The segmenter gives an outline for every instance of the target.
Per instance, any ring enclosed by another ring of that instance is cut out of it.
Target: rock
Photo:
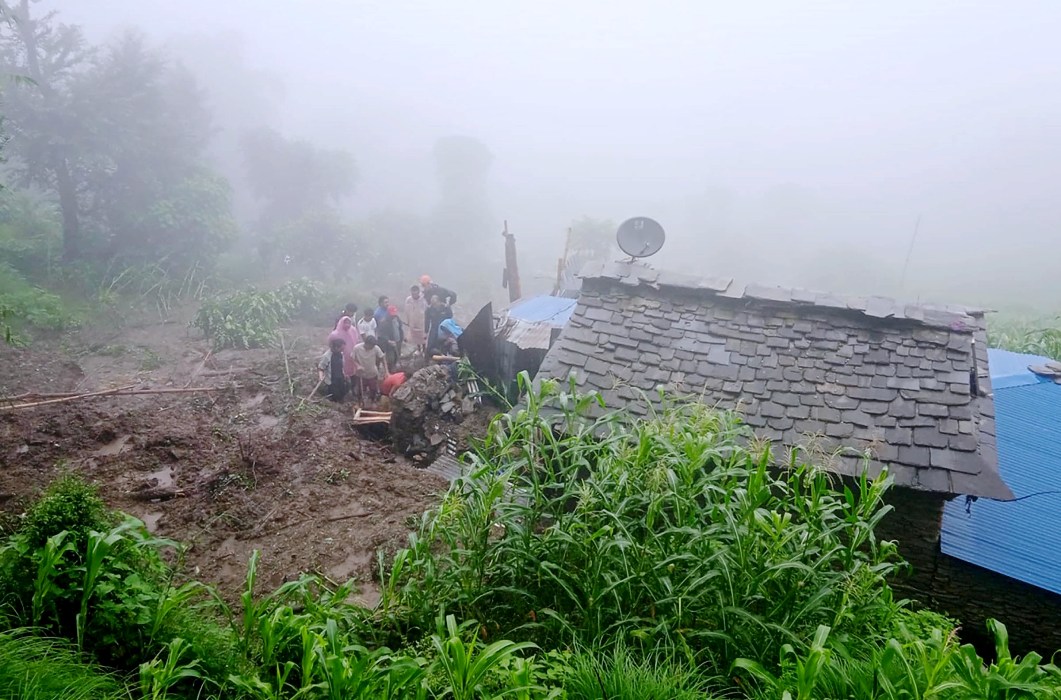
[[[445,439],[446,426],[462,417],[457,410],[461,404],[462,393],[459,387],[452,382],[447,368],[433,365],[417,371],[401,386],[394,391],[391,397],[392,403],[391,433],[397,453],[408,455],[424,454],[429,457],[434,456]]]

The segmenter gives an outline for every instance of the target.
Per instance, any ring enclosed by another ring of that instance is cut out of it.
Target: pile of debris
[[[435,365],[418,370],[403,384],[394,391],[391,397],[391,432],[396,451],[417,461],[433,459],[449,445],[453,450],[459,432],[457,428],[466,416],[476,411],[476,404],[451,377],[449,369],[443,366]]]

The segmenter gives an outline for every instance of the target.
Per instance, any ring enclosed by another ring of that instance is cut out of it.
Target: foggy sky
[[[671,238],[655,263],[720,275],[720,235],[758,262],[763,280],[802,284],[799,256],[776,254],[796,241],[807,260],[837,253],[901,268],[917,217],[922,221],[911,267],[914,294],[936,289],[952,298],[1005,293],[1061,296],[1043,256],[1061,239],[1061,56],[1061,4],[1053,0],[1013,2],[713,2],[708,0],[431,2],[204,0],[49,0],[66,21],[84,24],[92,39],[103,40],[121,28],[137,27],[157,41],[188,47],[199,35],[228,49],[211,60],[221,74],[230,61],[256,73],[257,103],[243,111],[229,104],[219,117],[220,129],[267,123],[288,134],[352,151],[361,173],[354,210],[427,209],[434,195],[430,154],[435,138],[459,132],[479,139],[493,151],[492,196],[496,216],[508,219],[525,250],[540,245],[555,258],[568,222],[582,214],[619,221],[633,215],[657,216]],[[725,201],[728,219],[704,225]]]

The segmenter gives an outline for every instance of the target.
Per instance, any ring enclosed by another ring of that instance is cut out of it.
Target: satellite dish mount
[[[625,221],[619,226],[616,236],[618,246],[625,254],[630,256],[630,262],[640,258],[645,258],[653,255],[661,249],[665,241],[665,233],[663,228],[656,220],[646,217],[635,217]]]

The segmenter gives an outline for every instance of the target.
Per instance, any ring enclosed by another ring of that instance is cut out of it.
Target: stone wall
[[[880,538],[897,540],[901,554],[911,565],[911,570],[892,583],[900,596],[910,598],[960,621],[962,625],[962,639],[975,644],[982,654],[993,653],[994,644],[986,629],[986,620],[992,617],[1005,623],[1009,634],[1011,652],[1022,654],[1035,650],[1047,659],[1061,647],[1061,596],[943,554],[940,550],[940,532],[944,499],[939,495],[894,487],[889,500],[896,509],[882,521],[877,533]]]

